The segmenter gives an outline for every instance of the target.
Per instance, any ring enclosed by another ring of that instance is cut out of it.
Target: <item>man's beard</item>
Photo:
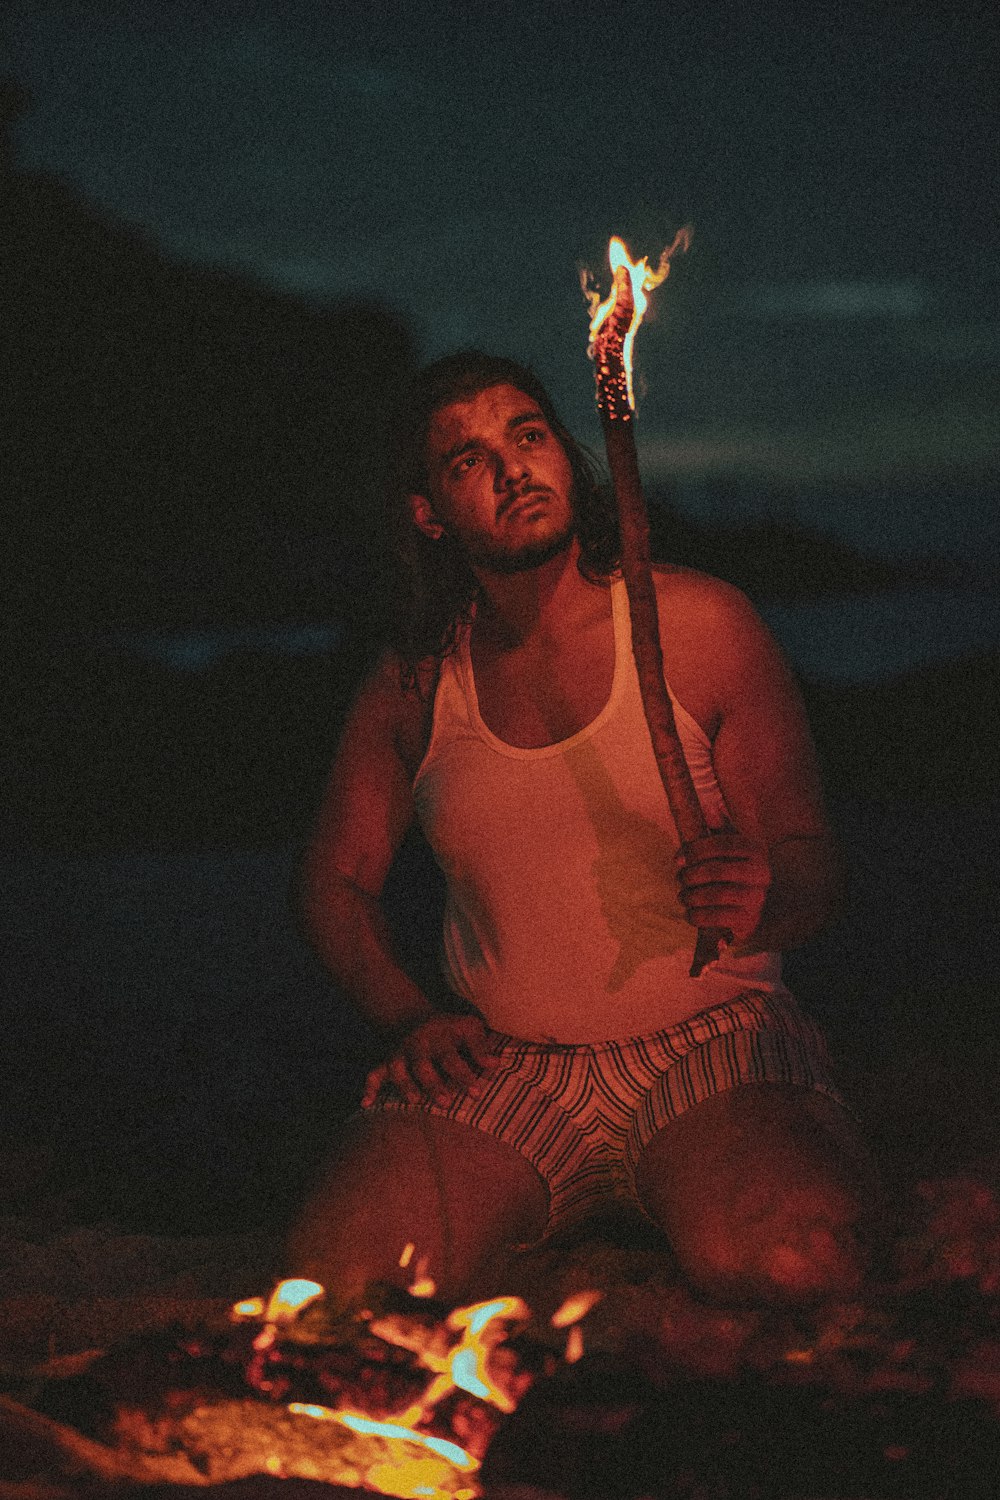
[[[563,530],[546,538],[523,543],[515,549],[487,546],[468,554],[469,561],[474,565],[494,573],[508,576],[530,571],[546,564],[559,556],[569,548],[575,534],[575,523],[570,518]]]

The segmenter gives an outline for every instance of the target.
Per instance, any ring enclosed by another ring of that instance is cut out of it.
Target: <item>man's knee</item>
[[[877,1181],[845,1110],[832,1100],[801,1089],[761,1086],[736,1089],[714,1096],[678,1117],[653,1138],[638,1164],[636,1180],[641,1199],[668,1233],[683,1271],[701,1289],[726,1300],[812,1301],[854,1293],[865,1272]]]
[[[358,1118],[346,1129],[344,1141],[307,1203],[288,1239],[287,1254],[295,1273],[322,1282],[343,1303],[359,1299],[372,1279],[410,1285],[414,1267],[399,1265],[406,1244],[415,1246],[414,1262],[422,1261],[440,1296],[459,1301],[475,1293],[496,1262],[518,1241],[540,1235],[549,1209],[546,1190],[537,1172],[512,1148],[469,1126],[433,1116],[376,1113]]]
[[[674,1249],[681,1269],[692,1284],[717,1300],[732,1302],[808,1303],[854,1295],[864,1278],[868,1257],[862,1205],[841,1185],[813,1183],[806,1192],[793,1191],[768,1203],[737,1200],[730,1208],[707,1215],[675,1236]]]

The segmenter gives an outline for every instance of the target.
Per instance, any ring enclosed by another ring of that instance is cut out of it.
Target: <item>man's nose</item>
[[[511,451],[498,451],[495,461],[494,470],[495,486],[499,491],[515,487],[528,475],[529,469],[525,456],[519,448]]]

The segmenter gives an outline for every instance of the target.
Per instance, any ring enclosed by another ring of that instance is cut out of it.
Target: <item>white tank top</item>
[[[627,593],[621,578],[611,581],[616,661],[610,698],[594,720],[570,738],[541,748],[517,748],[495,737],[480,716],[466,626],[453,653],[444,659],[436,692],[430,745],[413,781],[417,816],[447,880],[443,964],[448,985],[478,1008],[491,1027],[523,1038],[571,1043],[621,1039],[665,1028],[749,989],[783,993],[778,953],[724,958],[696,980],[689,977],[696,933],[684,917],[673,877],[678,839],[652,751],[631,646]],[[671,693],[673,710],[687,761],[709,826],[720,827],[727,815],[706,734]]]

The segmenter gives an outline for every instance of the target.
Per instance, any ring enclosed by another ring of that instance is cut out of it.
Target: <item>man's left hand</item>
[[[709,834],[682,846],[676,857],[680,898],[690,922],[697,928],[728,929],[735,944],[747,941],[759,925],[772,876],[767,854],[763,847],[733,831],[722,831]]]

